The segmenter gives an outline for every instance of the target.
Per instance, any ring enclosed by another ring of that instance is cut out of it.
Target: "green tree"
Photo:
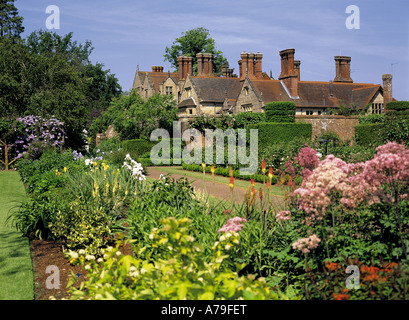
[[[15,38],[20,38],[20,34],[24,32],[23,21],[23,17],[19,16],[18,11],[14,4],[14,0],[0,0],[0,38],[6,37]]]
[[[172,97],[155,94],[146,101],[140,97],[136,90],[131,91],[123,94],[120,97],[114,98],[110,106],[98,117],[94,119],[90,127],[90,135],[93,140],[97,133],[105,132],[109,125],[113,124],[116,132],[118,133],[121,140],[137,139],[145,137],[149,137],[152,131],[157,128],[162,128],[172,132],[173,121],[177,121],[177,111],[176,104]]]
[[[26,39],[24,43],[29,47],[31,52],[41,55],[53,56],[54,55],[63,55],[71,64],[79,66],[89,64],[89,57],[94,48],[92,45],[91,41],[87,40],[84,44],[79,44],[77,41],[73,40],[73,33],[71,32],[63,36],[61,36],[56,33],[43,30],[33,31]]]
[[[227,65],[227,59],[223,57],[223,53],[219,50],[216,49],[215,39],[211,38],[208,30],[202,27],[199,27],[182,33],[182,36],[176,39],[171,47],[166,47],[165,52],[165,61],[169,61],[177,71],[179,66],[177,60],[179,56],[188,56],[193,57],[193,68],[194,72],[197,72],[197,63],[196,54],[201,52],[213,54],[213,71],[215,75],[220,75],[223,66]]]
[[[89,57],[93,49],[90,41],[80,44],[73,40],[72,33],[62,36],[46,31],[35,31],[25,40],[14,41],[8,38],[0,39],[0,113],[2,117],[15,117],[31,114],[45,117],[54,116],[65,123],[68,138],[66,142],[69,147],[80,148],[83,144],[82,132],[90,123],[90,119],[108,106],[112,98],[120,95],[121,89],[115,76],[109,73],[109,70],[103,70],[103,64],[91,64]]]

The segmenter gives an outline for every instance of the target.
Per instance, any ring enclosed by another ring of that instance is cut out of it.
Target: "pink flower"
[[[299,239],[292,244],[292,248],[295,249],[299,250],[304,253],[309,253],[311,249],[313,249],[317,248],[319,243],[320,243],[321,239],[319,238],[314,234],[313,235],[307,238],[303,238]]]
[[[289,220],[291,217],[291,212],[289,211],[281,211],[276,214],[276,218],[281,221],[285,220]]]
[[[218,233],[223,232],[232,232],[232,231],[236,232],[241,231],[244,226],[242,223],[244,223],[248,221],[244,218],[239,217],[236,217],[228,219],[227,223],[218,230]]]

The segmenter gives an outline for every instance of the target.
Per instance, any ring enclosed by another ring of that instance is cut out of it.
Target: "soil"
[[[81,282],[85,280],[86,271],[80,266],[70,264],[69,260],[65,256],[63,252],[63,243],[58,243],[50,241],[38,240],[32,240],[30,244],[34,275],[34,300],[48,300],[52,297],[58,300],[63,299],[69,299],[70,295],[68,289],[66,288],[72,272],[79,278],[74,286],[78,287]],[[215,183],[214,190],[212,182],[206,182],[206,188],[208,193],[227,200],[231,200],[230,190],[226,185]],[[47,266],[56,266],[59,270],[60,284],[59,289],[47,289],[46,284],[49,277],[53,278],[54,272],[47,273]],[[162,174],[166,174],[166,172],[161,171],[160,167],[151,167],[147,170],[148,176],[157,179]],[[246,190],[239,188],[234,188],[233,197],[234,201],[241,202],[243,201]],[[195,179],[187,178],[192,182],[192,186],[201,190],[204,190],[203,181],[192,181]],[[126,254],[131,254],[131,247],[120,250]],[[171,174],[176,179],[183,177],[182,175]],[[281,202],[282,198],[276,197],[276,200]]]

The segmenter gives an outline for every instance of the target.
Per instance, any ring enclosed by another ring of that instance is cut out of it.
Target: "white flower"
[[[81,255],[84,255],[86,253],[84,249],[81,249],[77,252]]]
[[[79,256],[78,253],[72,251],[71,250],[69,254],[72,258],[77,259],[78,259]]]
[[[90,165],[91,161],[90,159],[86,159],[85,161],[85,165],[88,165],[86,166]]]
[[[95,260],[95,256],[91,255],[88,255],[84,258],[87,260]]]

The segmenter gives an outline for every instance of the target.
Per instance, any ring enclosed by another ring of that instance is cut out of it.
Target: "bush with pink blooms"
[[[303,231],[307,235],[316,234],[321,240],[319,248],[309,256],[310,260],[317,262],[326,259],[339,261],[346,257],[354,256],[365,262],[378,261],[382,258],[386,261],[406,260],[409,242],[409,213],[407,197],[409,193],[409,150],[402,144],[394,142],[390,142],[378,147],[373,158],[364,162],[348,163],[332,155],[328,155],[303,181],[301,186],[294,191],[295,196],[293,204],[297,212],[296,217],[301,220],[304,226]]]

